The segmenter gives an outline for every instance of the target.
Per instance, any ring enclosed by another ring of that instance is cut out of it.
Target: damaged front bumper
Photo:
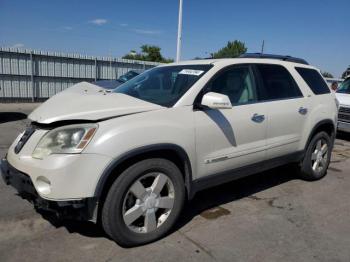
[[[29,176],[19,171],[10,165],[6,159],[2,159],[0,162],[0,172],[3,179],[6,184],[11,186],[17,190],[18,195],[32,203],[36,209],[52,212],[61,218],[68,219],[80,220],[96,222],[97,218],[97,209],[98,203],[95,198],[88,198],[76,200],[64,201],[55,201],[44,199],[40,197],[35,188]]]

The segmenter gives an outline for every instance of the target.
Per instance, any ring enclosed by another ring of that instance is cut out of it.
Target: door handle
[[[306,115],[308,111],[308,109],[303,107],[300,107],[298,111],[301,115]]]
[[[251,120],[257,123],[260,123],[264,121],[265,120],[265,116],[264,115],[260,115],[256,113],[252,116]]]

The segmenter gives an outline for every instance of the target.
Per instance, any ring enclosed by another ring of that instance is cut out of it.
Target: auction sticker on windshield
[[[180,71],[179,74],[192,75],[198,76],[202,74],[204,71],[200,70],[184,69]]]

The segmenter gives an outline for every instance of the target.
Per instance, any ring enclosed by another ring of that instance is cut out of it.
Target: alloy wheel
[[[125,225],[134,232],[139,233],[149,233],[160,227],[168,218],[174,205],[175,195],[174,185],[168,176],[165,174],[157,172],[153,172],[144,175],[139,178],[133,183],[124,197],[122,214]]]
[[[311,163],[313,171],[317,173],[321,173],[327,166],[328,158],[328,145],[325,139],[320,139],[316,142],[314,150],[311,156]]]

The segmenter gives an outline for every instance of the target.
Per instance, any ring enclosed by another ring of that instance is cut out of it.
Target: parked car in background
[[[124,83],[135,77],[145,71],[146,70],[139,70],[135,69],[129,71],[125,74],[121,76],[116,80],[99,80],[92,83],[94,84],[105,89],[114,89]]]
[[[350,132],[350,75],[339,87],[336,93],[336,96],[339,103],[338,124],[338,130],[346,132]]]
[[[9,149],[6,158],[1,161],[1,173],[6,183],[16,188],[20,195],[32,201],[37,208],[54,211],[59,215],[96,222],[100,221],[107,234],[118,243],[124,246],[134,246],[157,240],[170,232],[180,215],[186,199],[192,199],[197,191],[282,165],[291,164],[301,178],[309,181],[321,179],[326,175],[335,138],[337,111],[335,95],[329,88],[318,70],[302,59],[285,56],[251,54],[241,58],[197,60],[163,65],[151,69],[128,81],[110,92],[95,92],[96,86],[84,81],[56,95],[44,103],[29,115],[32,124],[17,137]]]
[[[338,83],[337,84],[339,88],[340,85],[344,80],[340,78],[325,78],[326,81],[328,86],[331,87],[332,87],[333,82],[334,83]]]
[[[350,77],[350,65],[344,72],[342,75],[342,78],[346,78]]]

